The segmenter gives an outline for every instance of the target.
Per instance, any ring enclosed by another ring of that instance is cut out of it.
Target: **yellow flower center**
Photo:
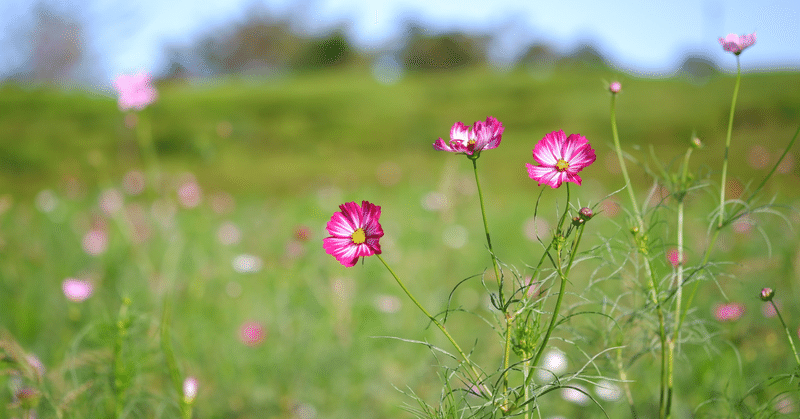
[[[362,228],[358,228],[352,235],[351,238],[354,244],[361,244],[365,242],[366,238],[364,230]]]
[[[559,159],[556,165],[557,170],[560,172],[562,172],[568,169],[569,165],[569,163],[562,159]]]

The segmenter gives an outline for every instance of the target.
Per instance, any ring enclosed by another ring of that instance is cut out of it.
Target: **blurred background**
[[[488,5],[479,2],[403,0],[372,1],[338,0],[299,1],[211,0],[196,3],[189,0],[125,2],[90,0],[80,2],[7,0],[0,7],[0,19],[3,29],[0,41],[0,76],[4,79],[106,87],[117,74],[144,71],[160,78],[192,78],[239,74],[275,76],[290,71],[354,65],[373,67],[375,76],[394,80],[405,71],[434,70],[480,65],[505,70],[539,60],[579,59],[596,61],[623,71],[643,76],[667,77],[697,67],[732,70],[734,61],[721,50],[715,39],[732,32],[739,34],[757,32],[759,43],[742,63],[746,70],[786,70],[799,68],[800,5],[790,0],[756,2],[711,0],[703,1],[680,0],[670,4],[625,0],[604,4],[588,1],[547,2],[542,4],[515,0],[505,0]]]
[[[737,59],[719,46],[718,37],[756,32],[759,40],[739,57],[744,74],[736,111],[726,197],[746,196],[778,160],[800,121],[800,1],[498,1],[491,4],[467,1],[379,0],[262,1],[246,0],[36,1],[4,0],[0,8],[0,342],[16,341],[22,348],[6,356],[31,355],[42,365],[25,380],[66,407],[67,417],[108,417],[115,397],[107,380],[120,301],[130,297],[132,324],[125,355],[130,377],[125,409],[136,417],[176,417],[178,395],[169,383],[158,333],[164,300],[173,303],[172,332],[180,373],[198,378],[197,417],[348,418],[410,417],[400,406],[415,402],[398,390],[415,393],[434,405],[441,395],[438,361],[428,348],[375,336],[394,336],[448,345],[412,306],[376,259],[345,269],[321,249],[326,223],[342,202],[367,200],[382,206],[384,257],[433,313],[452,305],[491,319],[487,291],[475,280],[448,294],[456,283],[489,267],[471,164],[464,157],[433,151],[432,142],[448,135],[453,123],[499,118],[505,128],[501,146],[482,155],[479,166],[493,242],[509,276],[528,276],[553,225],[563,189],[539,188],[524,171],[534,145],[546,134],[559,129],[587,136],[598,160],[582,172],[583,186],[572,188],[573,202],[600,206],[581,247],[620,244],[575,268],[568,310],[596,309],[630,287],[613,270],[629,256],[625,197],[605,197],[624,185],[611,141],[608,83],[621,81],[616,115],[638,197],[648,211],[661,211],[658,273],[667,279],[673,270],[665,255],[675,246],[669,189],[651,177],[661,165],[674,172],[694,135],[706,145],[692,155],[691,170],[713,185],[690,193],[687,203],[687,263],[698,264],[715,204]],[[790,416],[800,411],[800,398],[763,391],[751,399],[736,399],[770,373],[788,372],[793,361],[773,312],[756,297],[763,286],[774,287],[786,319],[800,319],[800,257],[796,229],[800,221],[800,158],[794,146],[765,187],[760,204],[776,196],[780,214],[749,214],[721,233],[713,261],[731,261],[697,291],[690,332],[676,376],[676,418],[696,417],[698,405],[718,413],[722,402],[767,406]],[[573,372],[610,344],[603,323],[578,317],[553,340]],[[655,360],[644,331],[632,345],[629,377],[637,381],[636,400],[645,417],[657,415]],[[111,82],[118,74],[151,73],[159,98],[142,111],[120,111]],[[478,361],[493,371],[498,357],[495,330],[460,312],[447,325],[461,342],[475,342]],[[602,417],[599,410],[554,392],[544,406],[568,417]],[[68,301],[61,287],[67,277],[91,283],[95,292],[83,302]],[[628,416],[626,403],[590,388],[614,418]],[[0,407],[13,405],[15,377],[3,374]],[[614,360],[598,359],[601,374],[616,375]],[[39,417],[55,417],[54,408],[43,401]]]

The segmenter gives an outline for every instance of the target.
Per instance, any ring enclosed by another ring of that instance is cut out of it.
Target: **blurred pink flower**
[[[84,235],[82,242],[82,247],[87,254],[94,256],[100,255],[106,251],[108,246],[108,235],[103,229],[92,229]]]
[[[133,195],[137,195],[143,192],[146,184],[144,173],[136,170],[128,171],[124,176],[123,181],[123,187],[128,194]]]
[[[619,93],[621,90],[621,83],[616,81],[609,84],[609,90],[613,93]]]
[[[577,173],[594,162],[597,158],[587,139],[579,134],[571,134],[568,138],[562,129],[548,134],[538,142],[533,150],[533,158],[540,165],[536,166],[526,163],[530,179],[536,180],[541,185],[546,184],[556,189],[564,182],[573,182],[580,185],[582,181]]]
[[[192,177],[188,179],[180,185],[177,191],[178,199],[181,205],[185,208],[189,209],[197,207],[202,202],[202,192],[200,187]]]
[[[673,267],[677,267],[680,264],[685,264],[687,257],[685,251],[681,259],[680,254],[677,249],[670,249],[666,255],[667,259]]]
[[[183,383],[183,387],[184,399],[185,403],[190,404],[193,402],[197,394],[198,388],[198,380],[194,377],[187,377]]]
[[[307,226],[303,225],[298,225],[300,226],[295,227],[295,238],[303,242],[309,241],[312,237],[313,233],[311,229]]]
[[[493,117],[489,116],[485,122],[481,121],[476,121],[471,128],[465,125],[461,122],[457,122],[451,127],[449,144],[440,138],[434,142],[433,147],[437,150],[459,153],[463,153],[469,156],[475,155],[477,157],[481,151],[491,149],[497,148],[500,144],[504,128],[500,122]]]
[[[266,336],[264,329],[261,324],[255,321],[250,321],[243,324],[240,329],[240,338],[241,342],[248,346],[253,347],[260,345],[264,340]]]
[[[738,320],[745,312],[745,305],[738,303],[731,302],[733,303],[719,304],[715,305],[714,310],[714,314],[715,318],[719,321],[730,321],[730,322]]]
[[[102,211],[107,214],[110,215],[114,214],[118,212],[122,209],[124,202],[124,198],[122,194],[118,190],[113,188],[109,188],[102,192],[99,198],[99,206]]]
[[[385,234],[378,220],[381,213],[381,207],[362,200],[361,206],[351,202],[340,205],[341,212],[334,213],[326,228],[331,236],[323,239],[323,247],[327,253],[333,255],[343,266],[350,267],[355,265],[359,258],[381,253],[379,240]]]
[[[746,48],[752,45],[756,42],[756,34],[755,32],[751,34],[739,35],[731,33],[724,38],[719,38],[719,41],[725,51],[731,52],[738,56]]]
[[[91,282],[69,278],[62,282],[62,289],[65,297],[74,302],[81,302],[89,298],[93,292],[93,287]]]
[[[120,109],[124,111],[133,108],[137,110],[141,110],[156,100],[157,96],[157,91],[151,86],[151,78],[148,74],[142,73],[138,73],[134,75],[118,75],[113,84],[118,93],[118,105]]]

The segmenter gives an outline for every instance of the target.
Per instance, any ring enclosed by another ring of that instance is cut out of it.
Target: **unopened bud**
[[[610,83],[609,88],[610,92],[615,94],[620,92],[621,90],[621,83],[617,81],[613,81],[615,82]]]
[[[774,295],[774,290],[768,287],[761,289],[760,299],[764,301],[770,301],[773,299]]]
[[[594,214],[593,213],[592,209],[591,209],[587,207],[582,207],[579,211],[579,216],[585,221],[587,221],[592,218]]]
[[[573,225],[577,227],[578,226],[579,226],[585,222],[581,217],[575,216],[577,217],[573,217],[572,222]]]
[[[696,149],[699,149],[703,147],[703,144],[701,140],[697,137],[693,137],[691,141],[692,147]]]

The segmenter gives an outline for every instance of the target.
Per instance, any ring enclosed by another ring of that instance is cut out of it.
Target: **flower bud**
[[[691,144],[693,148],[698,149],[702,148],[703,146],[703,144],[701,140],[697,137],[693,137],[691,140]]]
[[[774,296],[774,290],[768,287],[761,289],[761,293],[760,296],[761,300],[766,302],[772,300]]]
[[[575,217],[573,217],[572,222],[573,225],[577,227],[584,223],[586,221],[582,218],[577,216]]]
[[[639,229],[638,226],[632,226],[630,230],[631,234],[636,235],[639,233]]]
[[[615,82],[610,83],[609,88],[610,92],[614,94],[619,93],[621,90],[621,83],[617,81],[613,81]]]
[[[587,221],[592,218],[594,214],[593,213],[592,209],[591,209],[587,207],[582,207],[579,211],[579,216],[585,221]]]

